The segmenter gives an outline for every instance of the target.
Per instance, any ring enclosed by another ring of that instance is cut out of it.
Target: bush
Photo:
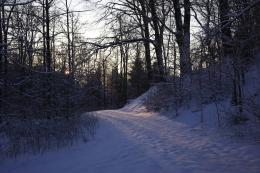
[[[48,120],[46,119],[25,119],[9,118],[0,128],[0,153],[1,159],[8,157],[15,157],[21,154],[26,153],[34,153],[32,154],[42,153],[46,151],[54,149],[58,149],[70,146],[75,143],[81,141],[87,142],[95,133],[97,125],[97,118],[93,114],[89,113],[85,113],[85,114],[68,119],[62,118],[57,118]]]

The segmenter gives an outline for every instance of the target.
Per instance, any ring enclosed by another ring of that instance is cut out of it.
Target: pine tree
[[[144,64],[140,57],[138,56],[137,56],[133,64],[132,71],[131,69],[130,76],[131,94],[129,94],[133,97],[134,97],[138,96],[144,92],[148,89],[149,83],[147,76],[147,72],[144,69]]]

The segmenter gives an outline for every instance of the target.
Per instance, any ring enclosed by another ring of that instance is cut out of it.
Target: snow
[[[196,120],[190,122],[186,121],[188,118],[184,116],[173,121],[166,117],[144,111],[143,102],[148,95],[147,93],[129,104],[121,110],[110,110],[95,112],[100,119],[99,127],[95,139],[87,143],[83,142],[70,148],[57,151],[53,151],[39,155],[24,155],[14,160],[6,160],[0,162],[0,173],[7,173],[81,173],[149,173],[202,173],[206,172],[217,173],[221,172],[226,173],[242,173],[246,172],[255,173],[259,173],[260,167],[260,145],[256,143],[245,143],[228,139],[218,136],[212,136],[206,133],[205,129],[196,129],[193,124]],[[148,92],[153,93],[154,89]],[[186,116],[191,115],[188,112]]]
[[[152,87],[146,92],[142,94],[142,95],[135,99],[130,101],[129,103],[122,108],[120,109],[123,111],[128,112],[130,112],[128,111],[137,113],[140,112],[145,112],[147,111],[144,105],[144,104],[146,100],[147,99],[151,96],[156,93],[157,89],[157,88],[158,87],[154,86]]]
[[[0,160],[0,173],[209,173],[260,173],[260,142],[241,139],[234,136],[234,132],[224,128],[223,112],[230,110],[230,103],[228,99],[215,103],[211,103],[203,106],[204,123],[200,123],[200,110],[198,105],[195,100],[191,101],[190,105],[181,107],[178,111],[179,116],[175,117],[174,110],[158,113],[148,112],[144,105],[145,101],[152,95],[156,93],[158,87],[154,86],[150,90],[131,102],[121,109],[117,110],[111,110],[99,111],[95,113],[99,119],[99,126],[95,138],[87,143],[81,142],[72,146],[71,148],[66,148],[55,151],[51,151],[38,155],[33,155],[29,154],[20,156],[16,159]],[[248,84],[244,88],[247,98],[259,92],[259,63],[247,73]],[[217,107],[217,105],[221,115],[221,129],[218,128]]]

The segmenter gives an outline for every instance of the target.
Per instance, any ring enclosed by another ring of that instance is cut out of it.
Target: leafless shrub
[[[189,93],[188,90],[184,90],[184,88],[182,92],[177,92],[177,88],[178,89],[173,83],[162,83],[157,85],[157,92],[153,95],[149,97],[150,98],[146,100],[144,104],[148,110],[155,111],[167,110],[174,107],[174,108],[178,108],[183,102],[187,101]],[[176,114],[178,114],[177,110],[176,109]]]
[[[55,149],[59,149],[64,147],[68,147],[80,141],[86,142],[94,136],[97,124],[97,118],[91,113],[85,113],[85,114],[68,119],[63,118],[49,119],[51,120],[43,119],[26,119],[10,118],[5,124],[1,126],[1,132],[0,134],[2,141],[0,141],[0,151],[2,159],[7,157],[12,158],[25,153],[31,153],[33,154],[42,153],[49,150]]]

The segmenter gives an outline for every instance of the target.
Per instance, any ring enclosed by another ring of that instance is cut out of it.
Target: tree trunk
[[[149,3],[151,10],[152,20],[153,22],[155,35],[155,39],[154,43],[156,56],[158,65],[160,80],[161,81],[163,81],[165,76],[163,61],[163,49],[162,51],[163,40],[162,35],[160,33],[159,23],[158,19],[159,20],[157,15],[156,10],[155,0],[150,0],[150,5]]]
[[[232,36],[231,35],[231,24],[228,23],[230,22],[229,11],[230,11],[229,2],[228,0],[219,0],[219,15],[220,19],[221,33],[221,37],[223,49],[224,58],[225,56],[229,56],[232,52],[232,48],[230,44]]]
[[[45,13],[46,15],[45,6],[45,0],[43,0],[42,8],[43,12],[42,28],[43,44],[43,68],[45,72],[46,70],[46,31],[45,33],[46,28],[45,21],[46,23],[45,18]]]
[[[72,65],[71,60],[72,62],[71,53],[71,47],[70,32],[70,28],[69,15],[69,11],[68,0],[66,0],[66,21],[67,37],[67,45],[68,51],[67,49],[68,53],[68,59],[69,71],[70,75],[72,71]]]
[[[7,53],[7,35],[8,33],[6,23],[5,9],[3,5],[2,7],[2,21],[3,37],[3,51],[4,67],[4,75],[7,75],[8,64]],[[5,79],[6,81],[6,78]]]
[[[191,67],[190,56],[190,20],[191,16],[190,11],[191,5],[190,0],[184,0],[184,22],[182,21],[182,17],[181,8],[179,0],[174,0],[173,3],[175,12],[176,32],[176,40],[179,48],[180,56],[180,72],[182,76],[183,76],[191,72],[192,71]]]
[[[2,80],[3,78],[3,34],[2,30],[3,32],[2,23],[2,13],[0,10],[0,76]],[[4,90],[3,92],[3,85],[0,85],[0,124],[2,123],[3,119],[2,120],[3,110],[3,102],[2,102]],[[0,9],[1,10],[2,10],[1,6]]]
[[[50,30],[50,16],[49,12],[50,6],[50,2],[47,0],[46,1],[46,64],[47,66],[46,71],[49,72],[51,71],[51,45]]]
[[[144,37],[147,41],[144,42],[145,52],[146,67],[148,76],[149,83],[150,82],[153,80],[153,73],[151,65],[151,61],[150,46],[150,42],[148,41],[150,38],[149,24],[148,19],[147,12],[144,0],[139,0],[141,7],[142,18],[144,26],[143,28],[144,32]]]
[[[184,73],[191,73],[192,69],[191,65],[190,50],[190,28],[191,12],[190,13],[191,5],[190,0],[184,0],[184,11],[185,9],[184,16],[184,45],[183,43],[184,49],[184,57],[183,57],[185,62]]]

